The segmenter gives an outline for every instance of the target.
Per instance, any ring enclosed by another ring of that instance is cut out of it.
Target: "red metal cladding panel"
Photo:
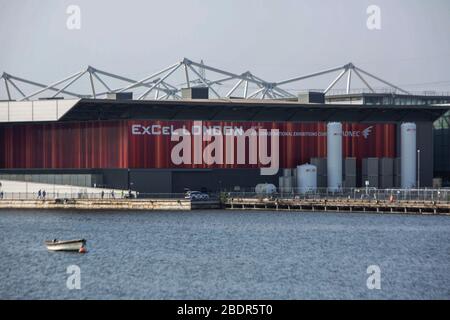
[[[229,122],[205,121],[201,122],[185,121],[166,121],[125,120],[121,121],[96,121],[73,123],[28,124],[0,126],[0,168],[141,168],[250,168],[260,167],[262,163],[250,164],[250,149],[247,138],[244,150],[238,148],[237,137],[242,133],[252,128],[261,134],[265,129],[269,155],[273,139],[267,133],[277,136],[279,147],[280,167],[293,167],[310,161],[311,157],[326,157],[326,123]],[[396,127],[392,124],[380,124],[370,125],[343,123],[343,157],[356,157],[359,163],[363,157],[395,157]],[[216,136],[212,136],[209,141],[203,141],[202,137],[194,134],[189,137],[191,149],[190,163],[175,164],[172,159],[172,149],[181,142],[172,140],[172,132],[183,127],[191,133],[195,133],[194,123],[200,131],[214,128],[220,132],[233,132],[232,138],[234,142],[231,146],[226,134],[222,136],[223,140],[212,156],[222,155],[222,163],[209,164],[204,162],[212,159],[202,155],[216,142]],[[199,163],[194,163],[195,145],[200,146]],[[242,152],[245,164],[239,164],[237,158],[238,152]],[[256,150],[262,146],[257,142]],[[226,150],[233,150],[231,156]]]
[[[12,125],[0,127],[0,167],[5,168],[124,168],[128,166],[127,143],[127,122],[90,122]]]

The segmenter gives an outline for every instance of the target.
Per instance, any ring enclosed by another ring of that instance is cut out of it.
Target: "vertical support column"
[[[331,191],[339,191],[342,187],[342,124],[338,122],[332,122],[327,124],[327,171],[328,189]]]

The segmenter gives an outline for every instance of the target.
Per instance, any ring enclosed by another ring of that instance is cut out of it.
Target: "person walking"
[[[41,189],[39,189],[38,194],[38,199],[41,199],[41,195],[42,195]]]

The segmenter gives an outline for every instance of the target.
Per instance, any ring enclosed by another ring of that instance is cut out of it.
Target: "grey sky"
[[[248,70],[266,79],[276,81],[325,68],[341,65],[351,61],[357,65],[409,90],[434,89],[450,92],[450,0],[342,0],[298,1],[280,0],[231,0],[227,1],[203,0],[128,1],[88,0],[53,1],[49,0],[0,0],[0,70],[46,83],[56,80],[75,72],[88,65],[137,78],[144,76],[186,57],[196,60],[204,59],[205,63],[239,73]],[[373,3],[381,8],[381,30],[368,31],[366,9]],[[71,3],[81,7],[81,30],[68,30],[66,9]],[[326,77],[315,81],[292,84],[293,88],[315,88],[325,85],[330,79]]]

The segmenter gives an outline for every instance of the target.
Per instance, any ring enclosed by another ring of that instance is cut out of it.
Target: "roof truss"
[[[117,93],[141,90],[135,97],[139,100],[154,99],[154,100],[181,99],[181,88],[202,87],[208,87],[212,95],[218,99],[235,97],[245,99],[279,99],[293,98],[297,97],[282,86],[299,82],[329,74],[336,74],[336,76],[323,91],[325,94],[330,93],[337,83],[346,77],[346,94],[350,93],[352,89],[352,76],[355,75],[366,87],[371,92],[376,92],[368,80],[379,82],[388,87],[392,92],[409,93],[395,85],[350,63],[340,66],[275,82],[266,81],[256,76],[249,71],[238,73],[231,72],[199,62],[185,58],[180,61],[138,80],[98,69],[90,66],[69,76],[48,85],[44,84],[5,73],[0,78],[0,91],[2,82],[7,100],[29,100],[43,95],[47,98],[55,98],[62,95],[78,98],[102,98],[108,93]],[[83,94],[74,89],[74,85],[84,80],[89,82],[84,86],[89,88],[89,92]],[[184,82],[175,84],[173,77],[177,74],[183,78]],[[34,88],[30,93],[24,90],[23,85]],[[121,82],[120,86],[113,86],[112,82]]]

